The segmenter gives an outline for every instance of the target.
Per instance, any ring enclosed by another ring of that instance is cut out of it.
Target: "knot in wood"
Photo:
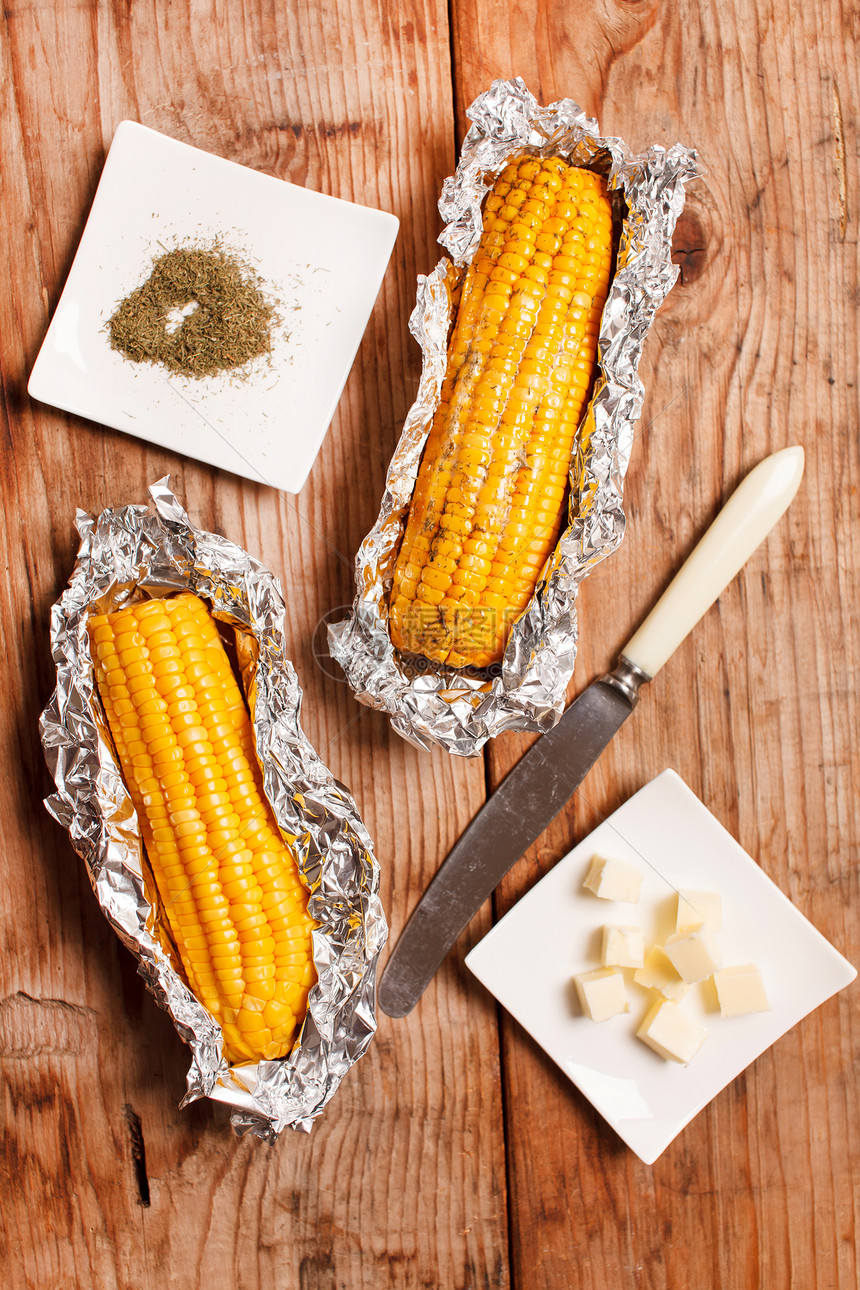
[[[687,286],[699,279],[705,270],[709,257],[708,237],[702,220],[696,209],[684,209],[678,219],[673,240],[672,261],[680,267],[680,284]]]

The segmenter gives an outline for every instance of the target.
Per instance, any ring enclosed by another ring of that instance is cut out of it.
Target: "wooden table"
[[[858,1025],[854,987],[809,1016],[701,1113],[651,1169],[636,1160],[553,1065],[461,967],[465,949],[594,824],[661,769],[672,765],[817,928],[858,963],[858,381],[858,77],[850,14],[832,0],[808,7],[746,0],[571,0],[502,9],[489,0],[334,0],[330,3],[7,3],[0,24],[2,178],[3,644],[0,1057],[4,1152],[0,1189],[0,1259],[8,1286],[329,1290],[627,1290],[634,1287],[831,1290],[858,1286]],[[290,647],[305,689],[304,725],[332,771],[350,785],[377,845],[394,936],[450,845],[529,741],[503,737],[476,761],[416,753],[354,699],[334,668],[318,662],[318,621],[351,598],[351,557],[377,511],[386,465],[416,386],[419,351],[406,332],[417,276],[437,261],[437,194],[454,163],[469,101],[496,76],[521,73],[541,102],[569,94],[635,147],[680,139],[699,148],[706,175],[691,191],[675,242],[682,278],[659,315],[641,363],[647,398],[627,480],[628,540],[582,589],[577,688],[603,670],[740,476],[767,452],[794,441],[807,447],[806,481],[788,516],[677,653],[566,810],[499,889],[408,1020],[381,1019],[377,1039],[310,1136],[287,1132],[275,1147],[233,1137],[225,1108],[203,1102],[179,1112],[188,1055],[100,913],[79,861],[40,803],[49,788],[35,723],[53,685],[47,614],[73,567],[73,512],[143,500],[147,484],[167,472],[196,520],[241,542],[282,575],[290,599]],[[124,117],[299,184],[396,212],[402,229],[380,297],[325,446],[300,497],[282,495],[28,401],[27,378],[76,247],[114,128]]]

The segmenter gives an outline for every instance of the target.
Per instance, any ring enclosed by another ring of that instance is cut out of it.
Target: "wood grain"
[[[341,677],[318,662],[320,619],[351,600],[352,554],[375,514],[388,459],[418,379],[418,351],[406,332],[418,273],[435,260],[436,195],[454,159],[446,10],[432,3],[359,6],[346,0],[337,6],[103,5],[7,6],[0,31],[5,213],[3,335],[3,579],[8,693],[0,722],[0,756],[4,765],[0,1030],[4,1140],[0,1258],[12,1287],[121,1287],[221,1285],[306,1289],[507,1285],[507,1228],[498,1048],[494,1009],[470,1006],[456,970],[439,978],[432,1007],[399,1032],[385,1017],[369,1055],[350,1076],[310,1137],[289,1133],[273,1148],[233,1137],[225,1110],[211,1103],[180,1110],[188,1052],[150,999],[96,905],[78,861],[40,803],[48,789],[35,722],[53,684],[47,633],[48,610],[73,568],[73,512],[145,499],[146,484],[166,472],[195,519],[240,541],[282,575],[290,596],[289,647],[304,683],[306,731],[336,775],[350,785],[379,848],[385,904],[395,925],[484,796],[482,765],[418,755],[350,697]],[[379,301],[323,451],[299,499],[280,495],[27,401],[25,382],[75,249],[113,130],[125,116],[293,182],[396,212],[403,227]]]
[[[501,913],[576,841],[654,774],[672,765],[820,930],[857,963],[857,707],[852,678],[858,662],[858,530],[856,58],[840,6],[828,3],[814,16],[767,3],[539,5],[533,22],[512,29],[485,0],[454,6],[458,115],[492,75],[520,74],[543,102],[571,95],[634,147],[680,139],[698,147],[706,174],[691,192],[675,241],[682,278],[658,316],[641,365],[648,394],[627,480],[628,535],[620,552],[591,576],[580,599],[579,687],[604,670],[741,475],[766,453],[794,441],[807,449],[806,481],[790,513],[659,676],[569,806],[499,890],[496,906]],[[514,1023],[502,1024],[515,1286],[548,1287],[849,1286],[857,1284],[856,985],[799,1025],[699,1116],[651,1170],[638,1163]],[[491,784],[499,782],[528,740],[497,740],[488,756]],[[534,1125],[554,1125],[536,1150]]]
[[[0,22],[0,126],[5,224],[0,301],[2,590],[5,595],[0,881],[0,1259],[11,1288],[238,1286],[243,1290],[684,1290],[688,1287],[851,1290],[858,1284],[858,1028],[855,986],[805,1020],[701,1113],[652,1169],[639,1164],[545,1056],[463,971],[462,953],[489,925],[485,908],[414,1013],[399,1023],[381,1017],[378,1037],[309,1137],[289,1133],[274,1147],[233,1137],[225,1109],[204,1102],[179,1111],[187,1054],[104,920],[68,842],[41,807],[49,785],[34,725],[53,685],[46,620],[74,562],[73,511],[143,500],[147,484],[166,472],[197,521],[239,540],[283,576],[291,609],[289,646],[305,688],[304,727],[333,772],[352,787],[383,864],[383,895],[394,935],[464,823],[530,741],[501,738],[482,763],[416,753],[352,698],[323,651],[322,621],[351,600],[351,560],[377,509],[387,462],[417,383],[418,350],[406,333],[417,275],[436,263],[437,197],[466,125],[465,106],[495,77],[520,73],[542,102],[570,94],[634,147],[679,138],[699,148],[705,175],[691,191],[675,242],[682,277],[656,322],[641,364],[647,395],[627,482],[628,539],[582,588],[576,689],[605,669],[735,483],[764,454],[791,441],[807,447],[807,480],[787,517],[670,662],[571,803],[499,890],[500,914],[575,842],[654,774],[671,764],[825,936],[859,963],[858,900],[858,426],[858,87],[854,15],[835,0],[791,12],[771,1],[547,0],[498,8],[487,0],[452,0],[411,0],[332,4],[12,3]],[[68,270],[115,126],[125,117],[294,182],[396,212],[402,228],[386,280],[329,435],[299,499],[257,486],[30,402],[26,380]]]

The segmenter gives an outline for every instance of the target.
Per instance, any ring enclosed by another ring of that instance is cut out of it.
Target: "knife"
[[[641,685],[653,678],[785,512],[798,489],[804,468],[804,449],[799,445],[780,450],[760,462],[742,481],[624,649],[614,670],[590,684],[569,706],[557,724],[528,750],[471,822],[437,872],[411,916],[388,961],[379,985],[378,1004],[390,1017],[403,1017],[413,1008],[458,937],[513,864],[553,820],[636,705]]]

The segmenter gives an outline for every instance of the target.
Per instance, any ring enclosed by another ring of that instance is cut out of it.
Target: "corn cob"
[[[228,1062],[274,1059],[288,1052],[306,1011],[307,995],[315,979],[306,892],[292,855],[281,836],[265,796],[248,712],[213,618],[200,598],[186,592],[168,600],[152,600],[89,620],[89,633],[97,683],[126,784],[136,811],[163,912],[191,991],[220,1023]]]
[[[487,666],[501,659],[513,623],[529,602],[542,568],[558,540],[565,513],[567,479],[576,434],[595,363],[599,322],[609,283],[612,253],[611,212],[604,182],[598,176],[554,158],[521,157],[506,167],[486,201],[482,241],[464,278],[440,398],[424,452],[395,569],[389,607],[391,639],[397,648],[454,666]]]

